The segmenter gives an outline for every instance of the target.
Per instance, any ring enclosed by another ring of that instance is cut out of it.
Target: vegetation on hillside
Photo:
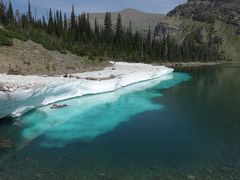
[[[177,35],[178,40],[183,39],[189,35],[198,32],[196,38],[202,37],[201,45],[203,43],[207,44],[209,50],[218,51],[219,56],[228,60],[238,61],[240,58],[240,54],[239,50],[240,40],[240,2],[237,0],[188,0],[188,2],[184,4],[178,6],[173,10],[169,12],[167,16],[170,18],[178,17],[183,20],[182,26],[181,24],[182,29]]]
[[[89,56],[93,61],[97,58],[101,57],[110,58],[115,60],[141,62],[146,62],[146,63],[170,61],[174,62],[179,61],[214,61],[221,60],[222,57],[217,48],[213,48],[212,43],[202,43],[202,36],[199,35],[199,31],[197,30],[187,36],[184,41],[178,42],[171,36],[167,33],[165,33],[160,37],[156,34],[152,33],[150,27],[147,37],[136,31],[132,30],[131,22],[129,22],[129,26],[126,28],[122,26],[121,16],[119,13],[115,27],[113,24],[111,17],[111,13],[107,12],[105,16],[104,26],[100,26],[96,19],[94,28],[92,27],[89,21],[89,15],[84,13],[80,15],[76,21],[76,16],[73,5],[70,22],[68,22],[66,14],[59,10],[53,11],[49,9],[48,19],[44,16],[40,19],[33,18],[30,2],[28,2],[28,12],[21,14],[17,9],[14,14],[11,2],[9,1],[8,6],[4,4],[3,0],[0,0],[0,24],[8,31],[2,30],[0,32],[0,45],[12,45],[11,37],[23,40],[31,39],[32,40],[43,45],[46,49],[60,51],[58,52],[64,53],[68,50],[80,56]]]

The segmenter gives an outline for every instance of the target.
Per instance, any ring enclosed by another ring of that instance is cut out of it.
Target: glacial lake
[[[92,180],[97,179],[137,179],[224,179],[240,179],[240,64],[228,65],[208,66],[177,69],[174,74],[169,76],[167,80],[159,83],[158,79],[129,86],[114,92],[95,95],[91,95],[59,102],[59,104],[67,104],[67,107],[59,109],[52,109],[48,106],[34,110],[12,121],[4,120],[0,125],[0,140],[9,142],[10,148],[0,148],[0,180],[47,179],[88,179]]]

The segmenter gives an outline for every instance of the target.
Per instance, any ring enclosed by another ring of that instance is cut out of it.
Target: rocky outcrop
[[[177,15],[181,16],[185,18],[190,18],[196,21],[201,22],[214,23],[216,19],[225,23],[231,24],[236,26],[240,26],[240,1],[234,0],[188,0],[188,3],[181,5],[177,7],[173,10],[168,13],[168,16],[173,16]]]
[[[199,1],[198,2],[200,1],[205,2],[203,1],[207,2],[206,1],[214,3],[236,3],[240,4],[240,1],[238,0],[188,0],[188,2],[195,2]]]
[[[167,14],[167,19],[171,20],[174,19],[176,20],[171,22],[178,22],[178,30],[176,34],[175,32],[176,39],[179,43],[183,44],[186,50],[193,47],[202,49],[202,53],[198,56],[204,55],[204,52],[207,52],[211,54],[211,57],[223,60],[227,60],[240,61],[240,54],[239,50],[240,44],[240,0],[188,0],[187,3],[178,6]]]
[[[171,35],[179,31],[179,28],[172,26],[168,23],[164,22],[161,22],[157,24],[154,31],[154,36],[157,37],[162,38],[168,35]]]

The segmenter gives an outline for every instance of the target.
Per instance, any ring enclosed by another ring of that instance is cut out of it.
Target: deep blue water
[[[28,113],[12,122],[7,122],[0,124],[0,139],[7,139],[11,142],[12,148],[0,149],[0,156],[2,160],[0,164],[0,179],[104,179],[159,179],[163,178],[182,179],[191,178],[214,179],[240,179],[240,67],[236,65],[221,65],[223,66],[202,67],[179,69],[179,73],[174,73],[173,78],[159,83],[158,79],[124,88],[115,92],[77,98],[61,102],[69,106],[62,109],[52,109],[48,106],[37,109]]]

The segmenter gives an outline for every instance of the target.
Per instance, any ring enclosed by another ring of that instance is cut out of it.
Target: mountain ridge
[[[114,26],[116,23],[118,14],[121,14],[122,19],[122,23],[123,27],[125,27],[129,26],[130,21],[133,29],[133,30],[137,30],[143,32],[147,32],[149,28],[149,26],[152,28],[154,28],[158,22],[164,21],[163,20],[165,16],[164,14],[151,13],[147,12],[143,12],[139,10],[131,8],[125,8],[125,9],[115,12],[111,12],[112,22]],[[100,26],[101,26],[105,25],[104,24],[105,13],[100,13],[88,13],[89,15],[89,19],[92,26],[94,26],[95,18]]]

